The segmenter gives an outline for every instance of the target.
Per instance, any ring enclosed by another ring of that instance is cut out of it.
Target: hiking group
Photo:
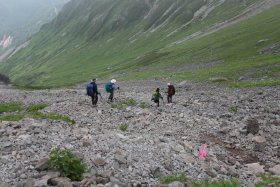
[[[93,106],[96,106],[98,101],[98,95],[102,98],[101,94],[98,90],[97,83],[96,84],[97,79],[95,78],[93,78],[90,83],[87,84],[87,95],[91,97]],[[105,89],[107,93],[109,93],[108,101],[111,102],[113,102],[114,98],[114,94],[115,90],[119,90],[120,89],[116,82],[118,82],[114,79],[111,80],[111,81],[105,84]],[[175,94],[175,88],[172,84],[168,83],[167,84],[168,88],[167,89],[167,103],[172,103],[172,98]],[[152,95],[152,97],[151,101],[154,101],[157,105],[158,108],[160,99],[163,100],[163,98],[160,92],[160,89],[158,88],[157,87],[155,91]]]

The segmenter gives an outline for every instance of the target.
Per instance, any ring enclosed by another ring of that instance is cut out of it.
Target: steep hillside
[[[12,45],[15,46],[24,41],[33,34],[38,31],[41,25],[50,21],[56,16],[57,9],[60,9],[64,3],[69,0],[56,0],[46,1],[24,0],[10,0],[8,1],[0,0],[0,38],[2,39],[4,36],[13,38]],[[0,56],[2,51],[3,53],[3,48],[7,48],[0,45]]]
[[[247,85],[244,81],[258,81],[254,84],[277,84],[279,80],[279,38],[280,34],[279,27],[280,5],[278,0],[261,1],[257,0],[199,0],[195,1],[187,0],[139,0],[135,1],[125,0],[82,0],[69,2],[51,23],[44,25],[40,32],[33,37],[30,44],[0,66],[0,71],[7,73],[15,83],[22,86],[41,87],[48,87],[68,85],[84,81],[93,76],[104,77],[116,77],[122,79],[144,79],[157,77],[178,80],[190,79],[195,80],[207,80],[214,77],[222,77],[230,84]],[[219,30],[219,29],[229,26],[227,29]]]

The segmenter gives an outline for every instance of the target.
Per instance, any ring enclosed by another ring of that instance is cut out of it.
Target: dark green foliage
[[[229,180],[222,179],[217,181],[212,181],[206,180],[202,182],[193,182],[192,187],[241,187],[241,185],[236,179],[232,178]]]
[[[22,104],[20,103],[0,103],[0,113],[6,112],[10,112],[21,111],[22,109]]]
[[[261,177],[262,181],[257,184],[256,183],[256,187],[269,187],[267,186],[276,187],[280,187],[280,179],[278,177],[270,175],[262,175]]]
[[[188,180],[186,175],[183,173],[177,173],[177,174],[166,176],[165,176],[161,178],[160,179],[160,183],[163,184],[167,184],[171,183],[175,181],[178,181],[184,183],[188,181],[186,180]]]
[[[120,130],[124,132],[126,132],[128,128],[128,124],[120,124],[119,127]]]
[[[86,164],[77,156],[72,153],[71,150],[67,149],[63,150],[64,149],[54,148],[50,154],[48,165],[48,166],[50,169],[54,169],[59,171],[65,176],[69,178],[74,181],[77,181],[82,180],[82,174],[86,172]]]

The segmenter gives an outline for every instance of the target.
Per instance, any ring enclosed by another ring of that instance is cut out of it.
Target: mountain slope
[[[17,45],[25,41],[27,37],[29,37],[34,33],[38,31],[41,25],[50,21],[56,16],[56,9],[61,7],[64,3],[69,0],[53,0],[47,1],[25,0],[10,0],[8,1],[0,0],[0,36],[1,40],[4,35],[13,37],[13,46]]]
[[[268,52],[260,52],[272,45],[276,45],[275,49],[279,48],[279,27],[280,23],[278,19],[280,7],[276,6],[267,10],[260,14],[249,19],[207,36],[195,40],[198,36],[202,36],[218,25],[245,13],[261,2],[257,0],[246,0],[242,1],[230,0],[193,1],[149,0],[83,0],[69,2],[51,23],[44,25],[40,32],[33,37],[29,45],[1,65],[0,71],[7,73],[16,84],[34,87],[49,87],[67,85],[84,81],[93,76],[104,77],[117,77],[123,79],[138,79],[160,77],[181,80],[185,79],[206,80],[214,76],[225,76],[229,83],[233,83],[247,71],[252,70],[253,74],[262,68],[274,69],[272,73],[268,71],[254,77],[270,76],[267,81],[275,83],[279,82],[279,53],[275,54]],[[261,12],[264,5],[256,10]],[[247,77],[243,80],[249,80],[253,77]],[[270,0],[277,4],[278,0]],[[257,44],[261,39],[265,40]]]

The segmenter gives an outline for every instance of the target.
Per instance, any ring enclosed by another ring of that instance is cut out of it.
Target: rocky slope
[[[0,102],[20,101],[27,105],[38,103],[47,103],[49,106],[41,111],[47,113],[54,112],[69,116],[76,121],[76,125],[70,125],[62,121],[46,120],[37,120],[27,117],[18,122],[0,122],[0,150],[0,181],[7,186],[46,186],[51,174],[40,170],[42,165],[37,163],[48,156],[53,147],[64,147],[69,148],[82,157],[87,164],[89,171],[82,182],[66,183],[70,186],[83,186],[89,184],[102,183],[106,186],[117,184],[117,186],[149,186],[158,184],[161,176],[169,175],[179,172],[183,172],[192,179],[235,177],[246,186],[253,186],[259,179],[256,174],[266,172],[271,172],[279,176],[280,152],[280,94],[280,87],[238,89],[234,90],[218,85],[183,82],[176,85],[177,90],[173,105],[166,105],[166,97],[159,108],[153,106],[142,109],[139,105],[126,107],[122,110],[113,108],[103,98],[96,108],[92,107],[83,87],[78,87],[71,89],[65,89],[30,91],[16,90],[8,88],[1,88],[0,96]],[[132,97],[139,103],[143,101],[152,105],[150,100],[153,89],[160,86],[162,93],[166,85],[158,81],[140,82],[124,82],[120,84],[121,90],[116,94],[117,102]],[[207,144],[208,155],[205,161],[199,161],[199,150],[203,143]],[[128,124],[128,132],[119,131],[119,125],[124,123]]]

